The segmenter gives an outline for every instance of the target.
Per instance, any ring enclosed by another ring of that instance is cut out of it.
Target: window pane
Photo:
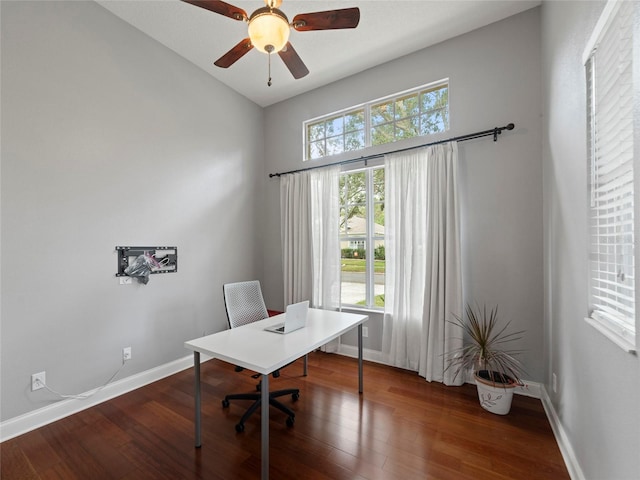
[[[425,135],[445,131],[448,127],[448,117],[445,111],[438,110],[430,113],[422,115],[420,119],[420,135]]]
[[[365,217],[366,213],[365,204],[354,204],[352,205],[347,205],[344,209],[346,235],[366,235],[367,231],[367,222]]]
[[[358,130],[364,130],[364,110],[358,110],[358,111],[347,114],[344,116],[345,131],[352,132]]]
[[[393,102],[389,101],[390,102],[386,102],[371,106],[371,121],[372,125],[376,125],[387,122],[390,122],[394,120]]]
[[[324,138],[324,122],[319,122],[317,123],[311,124],[307,126],[307,135],[309,141],[313,141],[318,140]]]
[[[419,112],[419,107],[418,94],[413,95],[409,96],[396,100],[395,105],[395,120],[417,115]]]
[[[364,204],[366,200],[366,178],[364,172],[360,172],[356,173],[353,173],[346,176],[346,196],[342,204],[357,203]]]
[[[374,208],[373,212],[374,218],[374,227],[375,231],[372,233],[376,236],[384,236],[384,231],[385,219],[384,204],[379,202],[374,204]]]
[[[356,248],[355,244],[358,242],[363,242],[367,232],[366,207],[365,205],[356,205],[347,206],[345,209],[347,235],[349,235],[350,239],[349,248]]]
[[[443,87],[438,89],[424,92],[421,95],[421,110],[424,112],[435,109],[441,108],[448,105],[448,87]]]
[[[384,201],[384,193],[385,179],[384,175],[385,171],[382,167],[374,170],[373,175],[373,193],[375,201]]]
[[[364,131],[355,132],[349,133],[345,135],[345,151],[349,151],[358,150],[364,148],[365,144],[365,138]]]
[[[326,137],[342,134],[344,125],[344,118],[342,116],[326,120]]]
[[[384,240],[375,240],[374,261],[374,307],[384,307],[385,265],[385,247]]]
[[[379,126],[371,128],[372,145],[379,145],[384,144],[391,143],[395,140],[394,131],[394,124],[384,124]]]
[[[339,233],[341,237],[345,236],[348,232],[347,231],[347,224],[346,220],[347,220],[346,208],[342,207],[340,209],[340,218]]]
[[[416,117],[410,118],[398,121],[396,124],[395,136],[396,140],[408,138],[412,138],[418,135],[420,130],[419,125],[420,120]]]
[[[341,221],[342,226],[341,230],[345,235],[362,237],[358,240],[363,240],[366,231],[366,185],[364,171],[359,173],[349,174],[341,177],[342,188],[340,189]],[[343,248],[352,247],[352,244],[343,244]]]
[[[343,304],[360,305],[366,305],[366,263],[365,244],[364,240],[359,241],[354,239],[341,242],[348,247],[342,247],[342,256],[341,295]]]
[[[344,152],[343,137],[341,136],[337,136],[335,137],[331,137],[327,138],[327,155],[333,155]]]
[[[308,158],[313,159],[324,157],[325,155],[324,141],[319,141],[317,142],[313,142],[309,144],[308,151]]]
[[[442,119],[442,123],[444,130],[450,129],[449,128],[449,112],[448,107],[444,107],[440,112],[439,114],[441,115]]]

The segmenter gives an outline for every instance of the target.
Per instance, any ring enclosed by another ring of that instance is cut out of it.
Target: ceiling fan
[[[181,0],[188,3],[236,20],[248,23],[248,36],[213,63],[218,67],[227,68],[231,66],[254,47],[260,51],[269,55],[269,76],[268,85],[271,86],[270,69],[270,58],[272,53],[277,53],[296,80],[307,75],[309,71],[288,40],[291,27],[297,31],[305,31],[356,28],[359,22],[360,14],[358,7],[299,14],[294,17],[290,24],[284,12],[278,10],[283,0],[264,0],[266,5],[254,11],[250,16],[241,8],[232,5],[220,0]]]

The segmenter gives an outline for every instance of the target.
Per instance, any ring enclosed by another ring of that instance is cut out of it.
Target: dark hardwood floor
[[[302,395],[296,403],[285,397],[283,401],[297,412],[295,426],[287,428],[283,414],[271,408],[270,435],[270,477],[275,480],[296,479],[570,479],[540,401],[516,395],[509,416],[496,416],[479,407],[475,386],[450,387],[426,382],[414,373],[367,362],[364,368],[364,396],[357,393],[357,360],[336,355],[313,353],[309,359],[309,377],[302,377],[302,361],[283,370],[281,377],[270,382],[272,388],[300,387]],[[2,480],[55,479],[95,480],[100,479],[144,480],[149,479],[256,479],[260,477],[260,417],[257,413],[247,422],[245,433],[237,434],[234,427],[248,403],[235,401],[227,410],[220,406],[225,393],[253,391],[256,383],[247,372],[235,373],[232,366],[213,359],[202,366],[203,391],[202,448],[194,448],[193,368],[0,444]]]

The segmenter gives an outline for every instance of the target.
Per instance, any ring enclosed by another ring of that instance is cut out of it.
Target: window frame
[[[596,102],[601,97],[597,95],[599,85],[597,81],[599,62],[606,63],[612,59],[598,54],[598,49],[604,42],[603,51],[610,46],[607,34],[617,33],[609,28],[616,23],[622,2],[610,0],[605,6],[584,51],[583,62],[585,68],[587,113],[587,134],[589,161],[588,169],[589,215],[589,265],[588,314],[585,321],[628,353],[635,353],[638,336],[636,301],[640,286],[635,280],[635,275],[639,270],[640,259],[635,247],[638,220],[640,182],[635,178],[639,161],[638,128],[640,117],[637,112],[638,100],[637,87],[631,86],[631,99],[637,113],[630,112],[631,138],[631,150],[623,149],[627,157],[616,156],[612,158],[600,153],[605,152],[608,146],[615,145],[618,149],[625,144],[620,138],[625,129],[620,129],[611,137],[610,132],[601,133],[598,122],[606,107],[598,108]],[[631,193],[626,195],[620,194],[613,204],[615,210],[603,199],[612,194],[605,195],[594,189],[594,183],[620,193],[622,186],[612,186],[616,183],[623,184],[623,175],[616,173],[615,182],[608,179],[602,180],[606,175],[607,166],[612,173],[624,168],[625,175],[632,175]],[[639,49],[640,36],[632,20],[631,24],[630,59],[637,58],[633,53]],[[638,66],[632,63],[630,76],[632,84],[638,82]],[[616,92],[622,88],[618,77],[605,86],[614,88]],[[607,308],[608,297],[615,302],[623,299],[620,307]],[[631,215],[631,222],[618,212],[626,205]],[[631,246],[631,259],[623,259],[630,253],[620,253],[626,244]],[[623,274],[628,274],[634,283],[629,286],[622,285],[626,280]],[[640,16],[640,9],[632,4],[632,15]],[[631,231],[620,231],[620,225],[631,225]],[[615,46],[620,47],[625,40],[615,39]],[[631,292],[632,298],[620,292],[623,288]],[[627,308],[632,309],[628,315],[620,312]],[[606,271],[614,263],[616,271]],[[617,273],[615,281],[606,278]],[[605,173],[599,173],[598,168],[603,168]],[[626,304],[630,299],[632,308]],[[623,200],[630,195],[632,200]],[[616,240],[610,243],[612,236]]]
[[[381,146],[439,134],[450,130],[450,105],[449,96],[450,90],[449,77],[432,82],[410,89],[339,110],[310,119],[304,121],[302,130],[303,142],[303,161],[318,161],[329,157],[363,151],[368,148]],[[321,122],[325,122],[360,111],[363,110],[364,133],[363,131],[364,144],[361,148],[353,149],[346,149],[346,133],[343,126],[342,134],[327,135],[326,129],[322,137],[315,137],[312,141],[309,129]],[[436,112],[445,111],[446,121],[443,130],[421,134],[421,118],[429,112]],[[327,140],[341,135],[343,139],[343,151],[317,156],[311,155],[311,147],[313,143],[323,140],[326,152]],[[423,111],[422,106],[422,95],[446,87],[447,95],[447,101],[445,107],[433,108]],[[397,102],[415,94],[418,95],[418,111],[415,116],[396,118],[395,106]],[[389,102],[394,105],[394,120],[374,125],[372,119],[372,107]],[[418,135],[404,138],[396,136],[397,124],[413,117],[418,118]],[[394,140],[387,142],[373,144],[373,128],[384,124],[393,126],[394,134]]]

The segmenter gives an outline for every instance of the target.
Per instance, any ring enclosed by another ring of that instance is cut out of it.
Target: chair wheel
[[[238,424],[236,424],[235,428],[237,433],[242,433],[244,430],[245,429],[244,424],[240,423]]]
[[[298,400],[300,395],[298,394],[300,393],[296,393],[292,394],[292,399],[294,402]]]
[[[228,400],[227,399],[223,399],[225,400],[222,400],[222,407],[224,408],[228,408],[230,404]]]
[[[258,383],[256,386],[256,389],[259,393],[261,390],[261,383]]]
[[[294,426],[295,418],[291,416],[289,417],[288,417],[286,421],[286,425],[289,427],[293,427]]]

